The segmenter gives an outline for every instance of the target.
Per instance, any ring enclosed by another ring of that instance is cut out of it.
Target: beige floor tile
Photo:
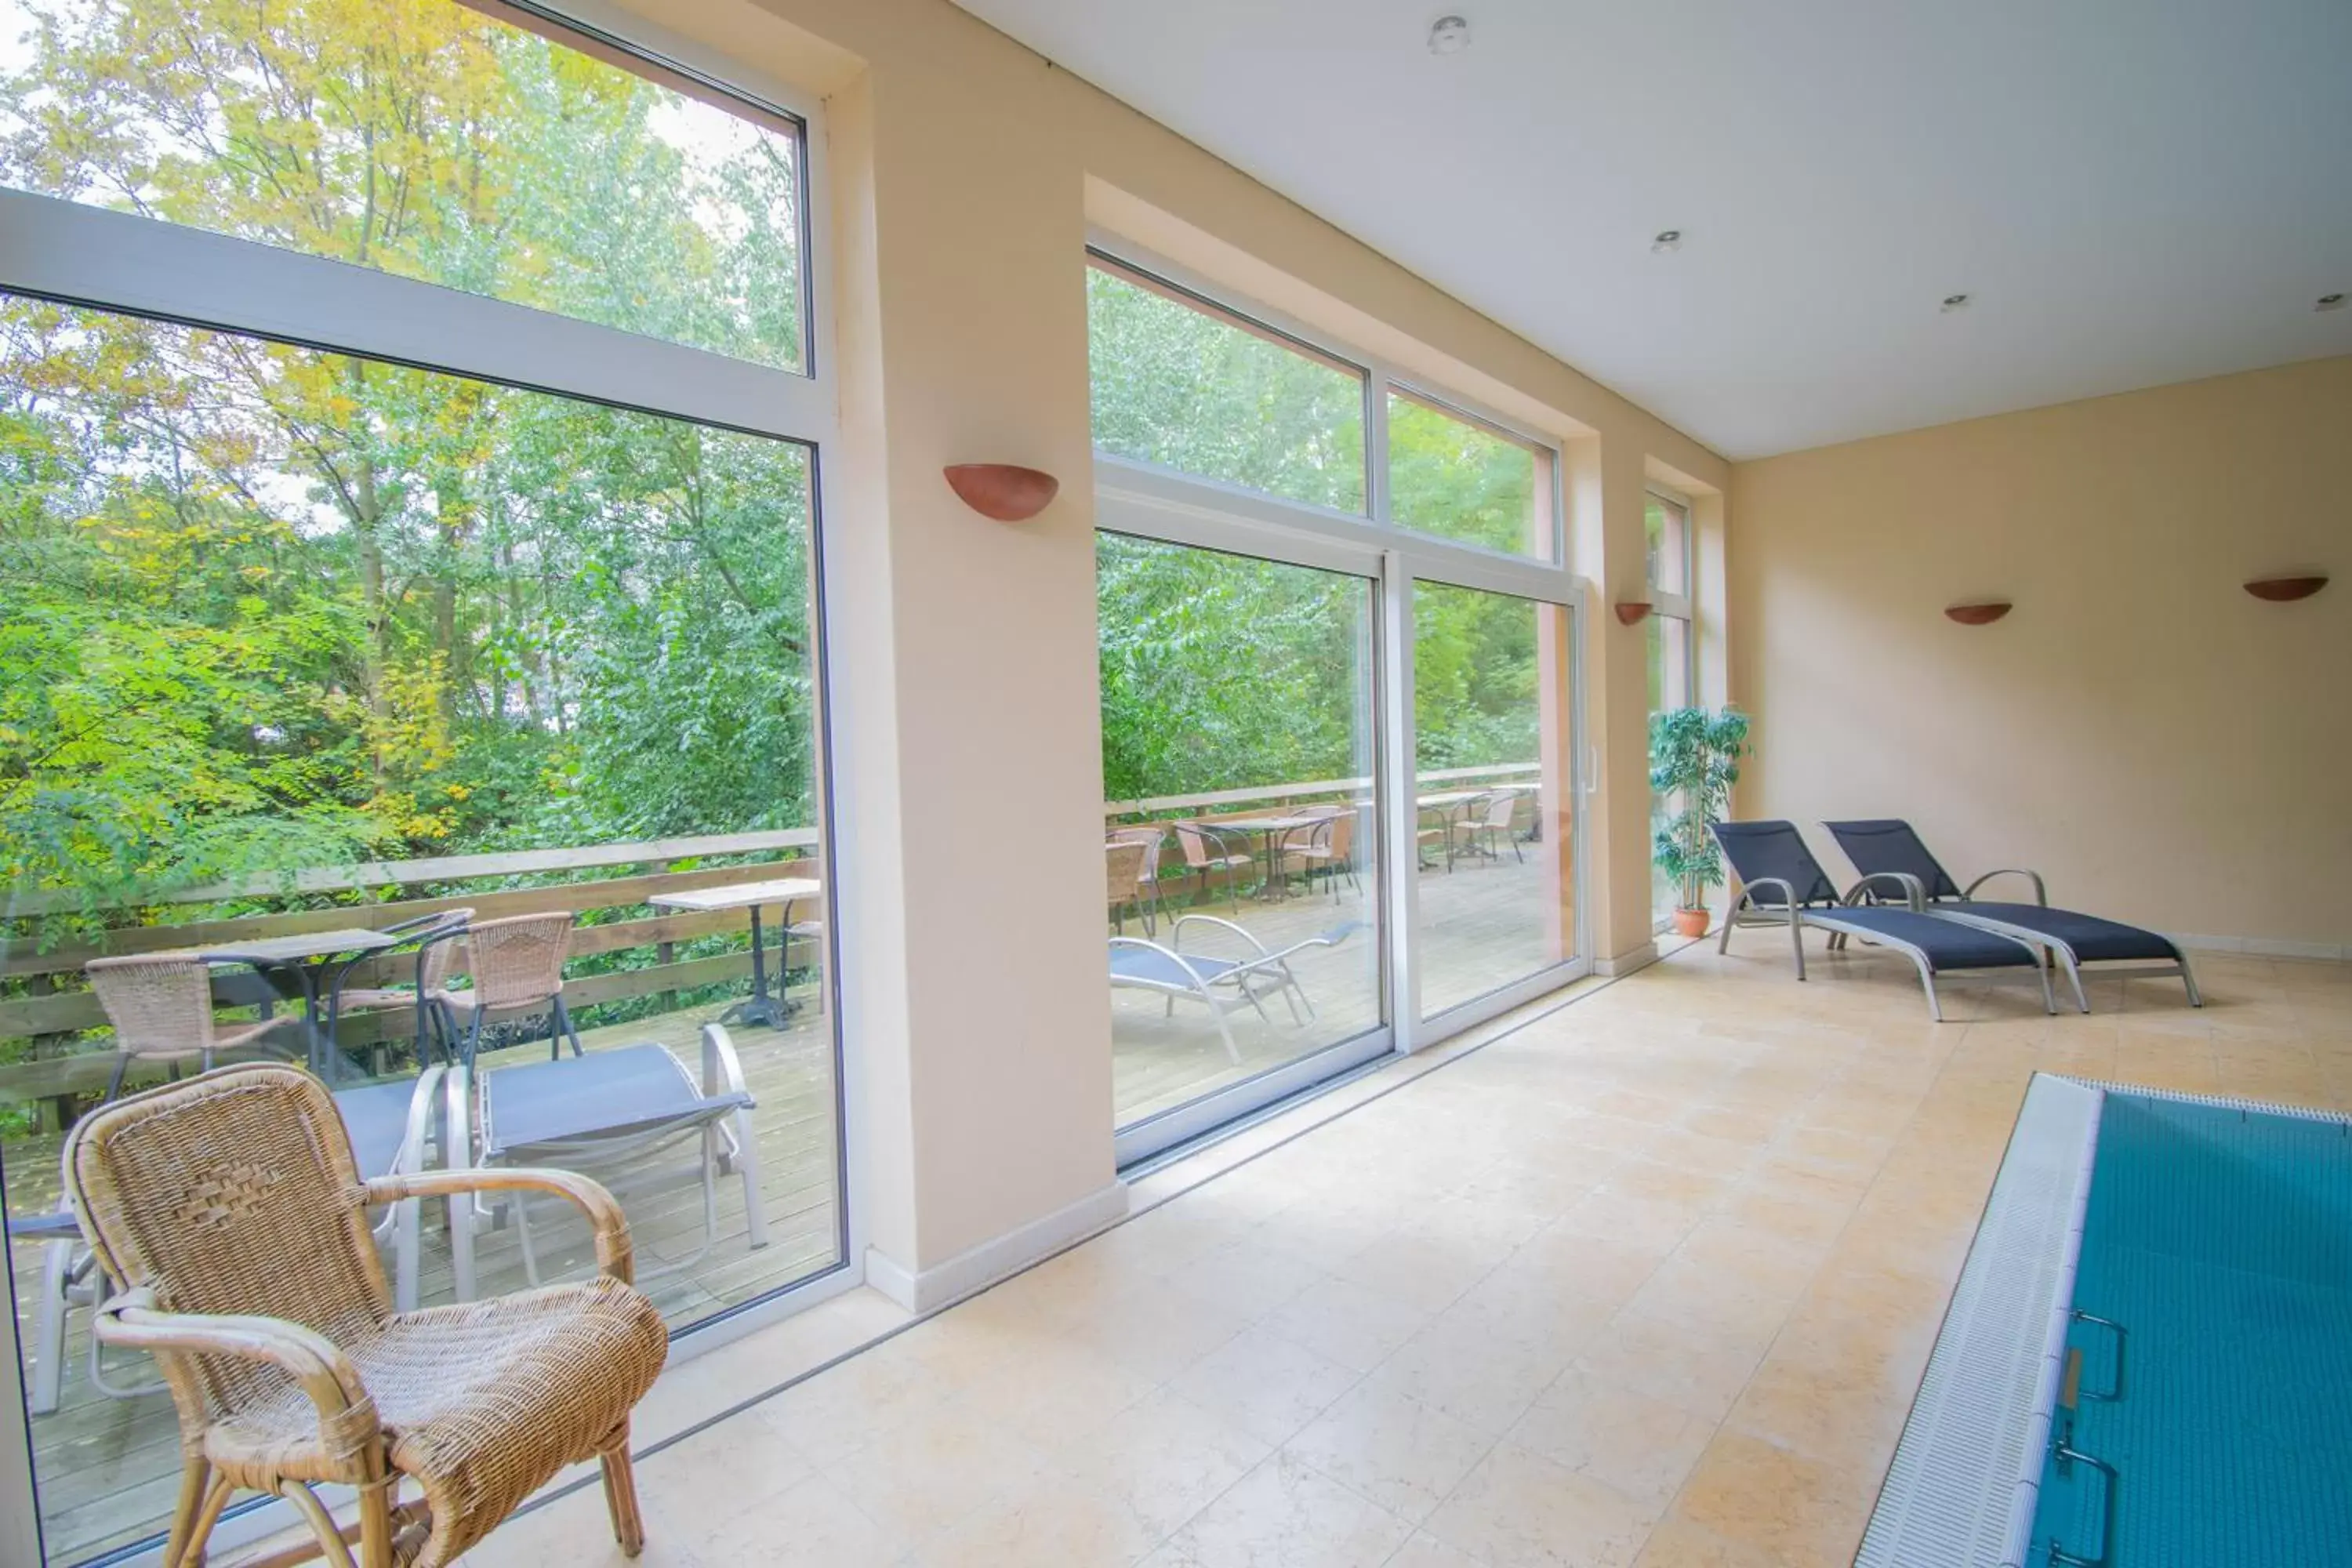
[[[1515,1247],[1508,1243],[1438,1236],[1400,1229],[1381,1237],[1331,1270],[1336,1277],[1373,1289],[1433,1313],[1448,1306],[1505,1259]]]
[[[1432,1320],[1434,1311],[1369,1286],[1332,1278],[1310,1287],[1263,1320],[1262,1326],[1338,1363],[1360,1372],[1370,1371]]]
[[[1125,1500],[1062,1477],[1041,1480],[984,1505],[938,1540],[918,1549],[909,1560],[914,1568],[1031,1568],[1048,1563],[1059,1568],[1129,1568],[1150,1552],[1165,1533],[1148,1525]]]
[[[1282,1445],[1359,1381],[1362,1374],[1262,1327],[1245,1331],[1172,1380],[1170,1385],[1180,1395],[1224,1418],[1258,1439]]]
[[[1634,1500],[1664,1510],[1716,1432],[1714,1425],[1674,1404],[1572,1369],[1544,1392],[1507,1435],[1510,1442],[1567,1468],[1603,1481]]]
[[[1448,1544],[1425,1531],[1419,1531],[1407,1541],[1387,1563],[1384,1568],[1486,1568],[1482,1561]]]
[[[1494,1446],[1496,1438],[1389,1387],[1370,1382],[1349,1392],[1289,1441],[1285,1451],[1410,1521],[1423,1521]]]
[[[1572,1352],[1562,1347],[1498,1339],[1474,1320],[1441,1317],[1410,1340],[1370,1374],[1372,1383],[1434,1407],[1489,1436],[1501,1436],[1567,1364]]]
[[[1386,1561],[1412,1532],[1410,1523],[1298,1461],[1278,1452],[1213,1500],[1147,1560],[1144,1568],[1356,1568]]]
[[[1766,1561],[1785,1568],[1818,1568],[1822,1564],[1851,1561],[1875,1488],[1872,1479],[1847,1473],[1738,1431],[1718,1431],[1687,1480],[1674,1510],[1678,1518],[1760,1552]]]
[[[1113,1419],[1108,1426],[1064,1449],[1056,1458],[1083,1489],[1124,1504],[1157,1543],[1273,1451],[1273,1447],[1222,1417],[1165,1389]]]
[[[1598,1480],[1566,1469],[1507,1442],[1496,1446],[1431,1517],[1425,1528],[1432,1534],[1496,1568],[1626,1568],[1635,1560],[1658,1511]]]
[[[983,1412],[959,1405],[926,1421],[892,1440],[819,1460],[819,1472],[901,1552],[933,1540],[992,1500],[1024,1489],[1052,1468],[1046,1456]]]
[[[704,1568],[752,1563],[788,1568],[889,1568],[904,1555],[905,1544],[863,1513],[820,1475],[721,1519],[691,1522],[669,1521],[685,1532],[685,1545]]]

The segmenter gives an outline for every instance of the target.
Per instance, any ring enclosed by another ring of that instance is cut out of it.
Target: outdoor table
[[[769,994],[761,910],[764,905],[783,905],[785,941],[789,943],[794,904],[821,897],[824,884],[814,879],[784,879],[656,895],[646,900],[653,907],[698,912],[743,908],[750,910],[753,987],[752,995],[723,1011],[720,1023],[740,1020],[782,1028],[795,1006],[787,999]]]
[[[344,928],[280,937],[254,939],[233,947],[192,950],[187,955],[207,964],[244,963],[268,976],[285,975],[303,1002],[309,1068],[314,1075],[331,1082],[335,1075],[334,1032],[342,982],[350,968],[362,958],[399,945],[399,936],[361,928]],[[323,1022],[321,978],[325,977]]]
[[[1262,898],[1282,897],[1286,880],[1282,875],[1278,841],[1293,832],[1319,827],[1330,819],[1324,816],[1270,816],[1260,817],[1227,818],[1214,825],[1219,828],[1264,835],[1266,858],[1266,875],[1260,892]]]

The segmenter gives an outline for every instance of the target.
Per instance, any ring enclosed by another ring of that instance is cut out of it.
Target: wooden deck
[[[752,1095],[769,1245],[749,1248],[740,1183],[719,1183],[718,1241],[700,1260],[663,1277],[653,1272],[688,1257],[702,1244],[701,1191],[691,1184],[628,1204],[645,1286],[672,1323],[680,1326],[776,1289],[836,1261],[838,1246],[836,1095],[827,1019],[809,1010],[784,1030],[743,1026],[731,1030]],[[1243,892],[1237,921],[1272,948],[1356,919],[1369,923],[1336,949],[1307,953],[1296,966],[1318,1017],[1301,1027],[1277,1004],[1269,1023],[1246,1015],[1232,1020],[1243,1062],[1232,1064],[1205,1010],[1181,1004],[1168,1016],[1157,996],[1114,992],[1114,1119],[1123,1124],[1373,1026],[1380,1019],[1379,947],[1370,929],[1370,884],[1361,895],[1345,887],[1337,905],[1327,891],[1265,902]],[[115,1400],[100,1394],[87,1376],[88,1315],[69,1317],[67,1376],[60,1410],[31,1423],[45,1526],[52,1560],[66,1563],[152,1533],[167,1518],[178,1473],[174,1420],[163,1394]],[[1532,852],[1528,863],[1473,861],[1422,873],[1425,984],[1432,1010],[1468,998],[1540,967],[1556,956],[1547,933],[1545,874]],[[58,1139],[52,1135],[13,1141],[5,1151],[11,1213],[39,1213],[55,1205]],[[649,1040],[668,1046],[691,1066],[698,1062],[698,1028],[718,1008],[711,1005],[585,1032],[590,1051]],[[583,1228],[534,1208],[533,1236],[543,1279],[583,1275],[593,1266]],[[481,1289],[492,1293],[525,1283],[511,1225],[486,1233],[477,1243]],[[454,1299],[442,1215],[425,1210],[421,1289],[427,1303]],[[37,1243],[13,1247],[22,1342],[32,1347],[43,1253]],[[542,1044],[485,1055],[484,1066],[541,1058]]]

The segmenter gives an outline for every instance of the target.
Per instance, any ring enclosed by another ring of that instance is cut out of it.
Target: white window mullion
[[[834,425],[829,391],[811,377],[429,283],[226,236],[15,190],[0,190],[0,288],[65,302],[231,331],[793,439],[823,440]]]

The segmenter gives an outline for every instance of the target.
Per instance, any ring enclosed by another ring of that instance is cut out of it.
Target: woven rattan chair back
[[[1135,845],[1142,847],[1143,855],[1138,876],[1139,884],[1148,888],[1156,882],[1159,875],[1159,860],[1164,843],[1164,834],[1157,826],[1139,826],[1114,829],[1108,836],[1108,843]]]
[[[417,987],[420,997],[427,997],[445,990],[461,939],[445,933],[469,928],[474,911],[470,907],[447,911],[439,924],[429,933],[420,953]]]
[[[84,971],[116,1034],[116,1048],[127,1056],[163,1061],[196,1059],[210,1052],[215,1041],[211,967],[193,958],[157,955],[92,959]]]
[[[1145,846],[1132,842],[1110,842],[1106,845],[1107,878],[1107,894],[1109,907],[1115,910],[1136,900],[1147,853]]]
[[[562,967],[568,953],[574,915],[567,911],[503,918],[472,924],[467,932],[467,963],[473,981],[472,1003],[478,1007],[494,1009],[543,1004],[562,992]]]
[[[393,1310],[393,1299],[358,1195],[361,1178],[333,1098],[318,1080],[291,1067],[250,1063],[118,1102],[79,1121],[64,1148],[64,1174],[75,1210],[106,1274],[126,1289],[151,1288],[162,1310],[213,1314],[259,1314],[293,1321],[342,1342],[372,1331]],[[210,1420],[274,1399],[288,1386],[284,1373],[252,1361],[159,1351],[156,1357],[192,1441]]]

